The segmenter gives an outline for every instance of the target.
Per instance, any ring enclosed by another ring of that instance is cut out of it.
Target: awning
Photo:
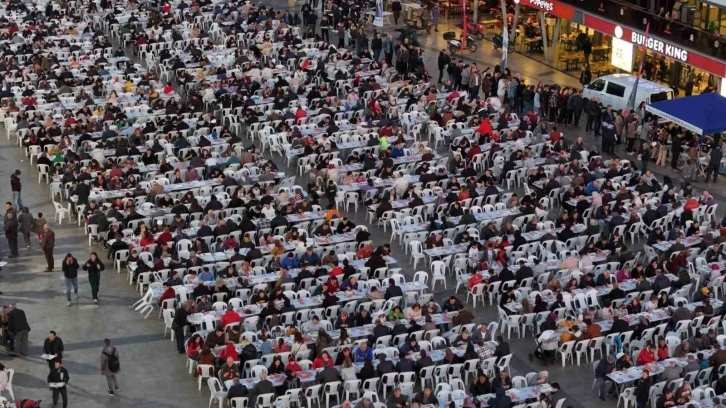
[[[664,119],[669,120],[687,129],[700,135],[707,135],[726,131],[726,98],[716,93],[706,93],[701,95],[685,97],[657,102],[650,105],[646,105],[646,110]]]

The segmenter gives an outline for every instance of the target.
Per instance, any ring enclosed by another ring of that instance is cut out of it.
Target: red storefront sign
[[[567,20],[572,20],[575,13],[575,7],[552,0],[521,0],[521,4],[527,7],[535,8],[539,10]]]
[[[645,46],[647,49],[703,70],[721,77],[726,76],[726,64],[722,61],[705,56],[696,52],[675,44],[671,44],[656,38],[650,37],[646,38],[645,34],[626,27],[622,27],[610,22],[585,13],[584,20],[584,25],[600,32],[620,39],[632,43],[636,46]]]

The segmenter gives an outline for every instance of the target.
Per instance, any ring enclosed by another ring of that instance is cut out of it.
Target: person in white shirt
[[[266,218],[271,220],[275,217],[276,213],[269,203],[265,204],[265,205],[261,211],[263,215],[265,215]]]
[[[402,173],[404,172],[399,172],[398,177],[394,182],[392,186],[396,191],[396,193],[400,196],[404,194],[408,188],[409,183],[407,177]]]
[[[651,312],[656,309],[657,309],[657,297],[654,295],[652,295],[649,302],[645,303],[643,306],[643,311],[646,312]]]

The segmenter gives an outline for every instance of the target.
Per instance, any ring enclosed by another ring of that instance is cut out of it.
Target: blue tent
[[[657,102],[650,105],[646,105],[646,110],[664,119],[672,121],[677,124],[700,135],[707,135],[726,131],[726,97],[720,95],[715,93],[707,93],[694,96],[690,96]]]

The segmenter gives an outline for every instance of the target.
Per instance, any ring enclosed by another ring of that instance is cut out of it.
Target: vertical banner
[[[376,8],[374,20],[373,25],[374,25],[378,27],[383,27],[383,0],[376,0]]]
[[[508,30],[506,25],[505,25],[503,30],[502,47],[502,52],[501,67],[502,71],[507,68],[507,64],[509,36],[509,30]]]
[[[639,83],[642,73],[644,64],[646,57],[646,49],[645,45],[647,42],[649,35],[649,27],[650,23],[648,23],[646,27],[645,34],[645,41],[642,43],[644,44],[641,50],[641,59],[639,65],[638,71],[636,77],[635,82],[626,106],[626,114],[630,111],[635,109],[636,95]]]

